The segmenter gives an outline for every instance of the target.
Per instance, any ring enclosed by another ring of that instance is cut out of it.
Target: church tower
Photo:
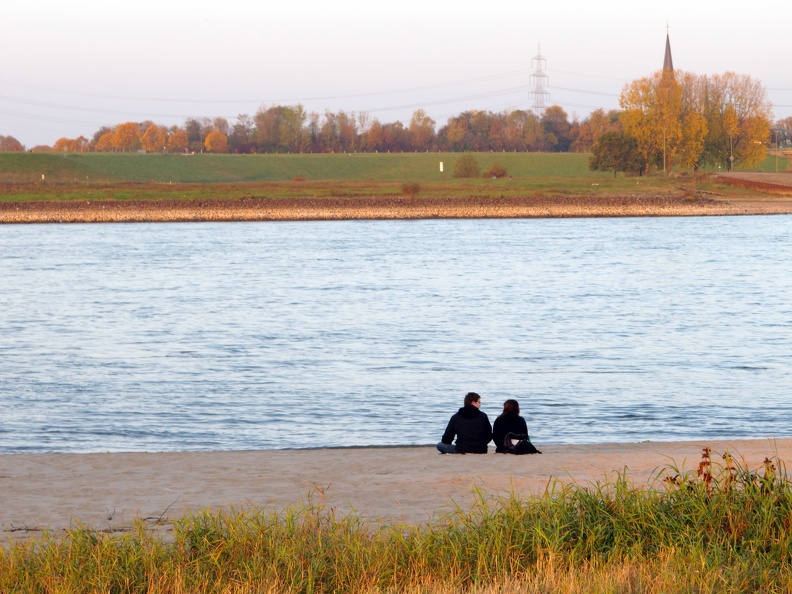
[[[670,43],[670,38],[668,32],[667,33],[664,61],[663,67],[663,71],[674,72]]]

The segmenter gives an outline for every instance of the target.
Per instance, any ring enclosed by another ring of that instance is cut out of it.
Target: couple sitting
[[[488,443],[494,439],[497,453],[512,453],[517,454],[540,453],[530,442],[526,422],[519,414],[519,403],[515,400],[507,400],[504,404],[503,412],[495,421],[493,429],[486,414],[480,410],[481,399],[478,393],[470,392],[465,397],[463,407],[452,416],[437,448],[443,454],[485,454],[488,450]],[[456,444],[453,443],[456,436]]]

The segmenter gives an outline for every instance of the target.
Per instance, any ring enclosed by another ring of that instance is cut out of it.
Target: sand
[[[58,454],[0,454],[0,542],[4,544],[40,534],[46,528],[59,535],[77,522],[98,530],[117,532],[128,530],[137,517],[166,538],[172,531],[171,521],[192,511],[255,507],[279,510],[306,502],[323,503],[343,513],[353,510],[373,523],[425,523],[453,511],[455,504],[466,510],[474,501],[477,487],[493,497],[514,492],[526,497],[539,496],[554,485],[572,482],[585,485],[612,480],[617,472],[625,471],[635,484],[662,486],[657,480],[658,473],[670,465],[695,472],[705,445],[718,454],[728,451],[742,460],[749,469],[760,469],[766,456],[792,460],[792,438],[728,441],[650,442],[624,444],[568,445],[536,444],[543,455],[440,455],[433,446],[224,452]]]

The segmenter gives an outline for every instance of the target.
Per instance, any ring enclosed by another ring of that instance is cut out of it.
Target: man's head
[[[480,395],[474,392],[470,392],[465,395],[464,404],[466,406],[471,405],[476,407],[480,407]]]

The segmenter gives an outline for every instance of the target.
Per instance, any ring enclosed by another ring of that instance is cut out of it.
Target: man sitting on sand
[[[492,427],[486,414],[480,410],[481,399],[478,393],[470,392],[465,396],[464,405],[451,418],[441,440],[437,445],[437,449],[443,454],[464,454],[469,453],[486,454],[488,450],[487,445],[492,440]],[[456,435],[456,444],[452,443]]]

